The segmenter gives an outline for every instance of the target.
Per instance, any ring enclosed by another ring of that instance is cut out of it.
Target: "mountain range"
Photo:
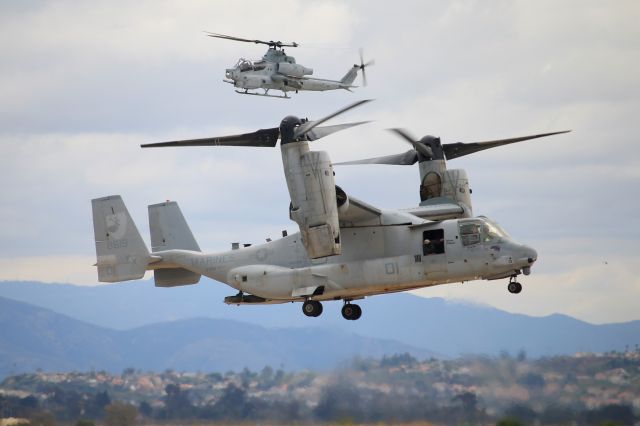
[[[169,369],[180,371],[213,371],[223,373],[230,370],[239,371],[246,367],[255,371],[267,366],[289,370],[305,369],[326,370],[361,354],[378,358],[390,353],[411,353],[422,358],[435,355],[426,350],[394,341],[364,337],[342,331],[321,328],[311,329],[292,329],[268,328],[232,320],[201,318],[180,320],[139,327],[125,331],[105,328],[83,322],[49,310],[6,298],[0,298],[0,377],[40,369],[47,371],[76,371],[103,370],[116,373],[128,368],[157,372]]]
[[[522,351],[534,357],[590,352],[620,351],[640,343],[640,321],[615,324],[596,325],[558,314],[542,317],[514,314],[485,306],[447,301],[440,298],[425,298],[403,293],[368,298],[358,302],[363,307],[363,317],[357,321],[346,321],[340,316],[340,302],[326,302],[323,316],[309,319],[302,314],[299,303],[262,306],[227,306],[222,303],[224,296],[232,294],[227,287],[204,278],[199,285],[171,288],[155,288],[150,280],[92,287],[32,282],[0,282],[0,339],[0,362],[8,372],[22,366],[63,369],[70,367],[116,370],[128,367],[147,369],[207,370],[224,371],[228,369],[273,367],[325,369],[353,356],[374,357],[405,351],[419,357],[433,356],[452,357],[468,354],[498,355],[503,350],[513,354]]]

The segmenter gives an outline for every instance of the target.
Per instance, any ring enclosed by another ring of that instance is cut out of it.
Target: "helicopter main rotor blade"
[[[237,41],[253,43],[258,44],[265,44],[270,46],[285,47],[297,47],[300,45],[295,42],[289,43],[285,43],[278,41],[277,42],[271,41],[266,41],[255,39],[248,39],[232,36],[204,31],[208,36],[218,38]]]
[[[426,158],[430,159],[433,157],[433,153],[430,147],[424,145],[418,142],[411,136],[410,136],[406,130],[397,128],[387,129],[395,133],[408,142],[413,146],[415,150],[421,154]]]
[[[345,129],[363,124],[369,123],[371,121],[359,121],[361,122],[348,123],[336,125],[328,126],[319,126],[312,129],[306,133],[308,141],[314,141],[331,134]]]
[[[370,99],[368,100],[363,100],[356,102],[341,109],[329,115],[318,120],[312,121],[308,121],[303,123],[294,130],[294,139],[297,139],[303,136],[319,125],[341,114],[371,101]]]
[[[218,137],[195,139],[173,141],[140,145],[142,148],[163,147],[203,146],[236,146],[259,147],[275,147],[280,133],[279,128],[261,129],[255,132],[237,135]]]
[[[334,163],[334,165],[350,165],[371,164],[394,165],[411,165],[415,164],[418,160],[417,152],[413,149],[409,150],[404,153],[391,155],[359,160],[344,162]]]
[[[570,132],[572,130],[561,131],[541,134],[520,137],[505,139],[471,143],[464,143],[460,142],[444,144],[442,146],[446,159],[449,160],[487,149],[499,146],[518,142],[543,137]]]

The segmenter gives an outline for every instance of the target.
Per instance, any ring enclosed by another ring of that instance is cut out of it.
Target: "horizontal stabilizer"
[[[154,279],[156,287],[172,287],[185,285],[196,284],[199,282],[201,275],[182,268],[170,268],[168,269],[158,269],[154,270]]]

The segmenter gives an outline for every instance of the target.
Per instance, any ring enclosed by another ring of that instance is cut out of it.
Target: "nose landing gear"
[[[515,276],[511,276],[507,287],[509,292],[513,294],[517,294],[521,292],[522,290],[522,285],[516,281],[515,280],[516,276],[514,275]]]

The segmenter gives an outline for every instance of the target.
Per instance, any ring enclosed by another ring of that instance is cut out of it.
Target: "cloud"
[[[633,271],[633,245],[640,237],[635,221],[640,202],[636,194],[640,183],[636,121],[640,110],[637,2],[623,1],[604,5],[598,1],[540,2],[403,2],[392,10],[383,2],[298,1],[285,0],[270,4],[246,0],[229,3],[203,1],[146,0],[126,5],[104,1],[87,3],[67,1],[0,4],[0,37],[11,42],[0,45],[0,176],[3,186],[0,208],[0,256],[5,264],[4,278],[41,279],[44,264],[50,281],[65,280],[87,284],[87,275],[70,273],[93,253],[90,198],[121,193],[141,231],[146,229],[146,205],[167,199],[178,200],[201,246],[215,251],[227,248],[231,241],[256,242],[296,226],[287,219],[288,199],[278,149],[206,148],[141,150],[140,143],[240,133],[276,126],[285,115],[318,118],[364,97],[378,100],[335,121],[378,120],[315,143],[312,148],[328,151],[335,162],[402,152],[410,147],[384,129],[402,126],[417,137],[432,133],[446,142],[487,140],[566,129],[573,133],[504,147],[451,161],[448,167],[467,169],[472,185],[475,212],[495,218],[518,239],[537,247],[542,257],[525,283],[525,292],[517,300],[493,283],[445,286],[427,290],[536,314],[564,312],[597,322],[634,317],[628,302],[640,295]],[[297,41],[304,47],[287,51],[319,77],[340,77],[357,59],[358,46],[377,64],[367,70],[369,85],[354,92],[301,93],[288,101],[239,95],[221,81],[225,69],[241,57],[259,58],[265,47],[207,38],[203,30],[254,38]],[[353,195],[383,208],[410,207],[418,202],[418,167],[337,167],[336,182]],[[618,263],[600,273],[600,256]]]

